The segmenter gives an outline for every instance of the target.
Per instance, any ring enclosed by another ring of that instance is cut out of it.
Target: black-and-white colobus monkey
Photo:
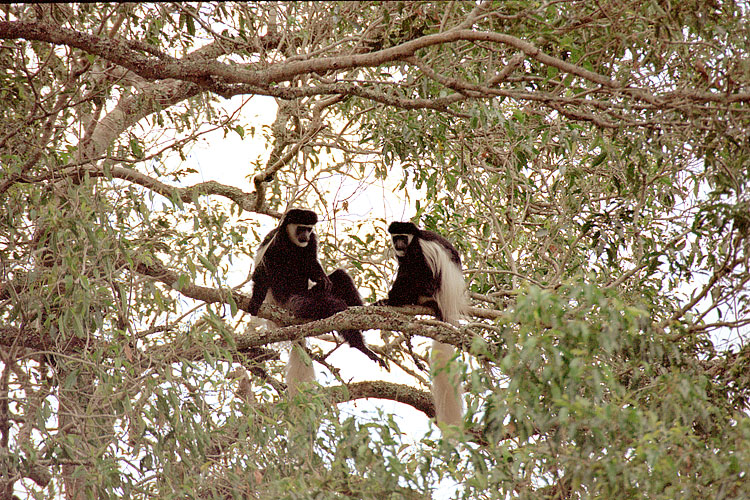
[[[461,269],[460,255],[454,246],[445,238],[434,232],[420,229],[412,222],[392,222],[388,228],[399,265],[395,280],[386,299],[379,300],[376,305],[424,305],[432,308],[440,320],[456,325],[467,307],[464,278]],[[457,373],[448,365],[456,354],[455,347],[434,340],[431,354],[432,390],[438,422],[459,425],[463,417],[462,391]]]
[[[283,217],[279,225],[266,235],[256,253],[253,280],[253,291],[248,312],[256,316],[264,301],[287,308],[297,317],[308,319],[322,319],[353,306],[364,305],[351,277],[341,268],[327,276],[317,257],[317,238],[314,232],[317,216],[315,212],[304,209],[291,209]],[[311,363],[305,362],[297,346],[293,346],[287,368],[286,379],[290,392],[294,393],[300,383],[314,381],[314,371]],[[351,347],[358,349],[371,359],[386,367],[386,363],[367,347],[360,330],[343,330],[339,333]]]

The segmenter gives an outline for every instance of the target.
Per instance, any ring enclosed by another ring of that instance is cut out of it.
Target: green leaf
[[[592,162],[592,167],[595,167],[599,165],[604,162],[608,155],[606,151],[603,152],[596,156]]]
[[[192,15],[187,15],[185,21],[187,29],[188,34],[191,36],[195,36],[196,31],[195,27],[195,23],[194,19]]]
[[[203,266],[211,272],[216,274],[217,270],[217,269],[215,265],[205,257],[203,255],[199,254],[197,256],[199,260],[203,265]]]

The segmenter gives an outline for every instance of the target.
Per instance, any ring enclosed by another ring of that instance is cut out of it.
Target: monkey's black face
[[[290,239],[296,246],[304,248],[308,245],[312,236],[314,226],[310,225],[296,224],[288,224],[287,229],[288,235]]]
[[[403,257],[406,253],[406,251],[414,236],[410,234],[392,234],[393,245],[394,249],[398,257]]]

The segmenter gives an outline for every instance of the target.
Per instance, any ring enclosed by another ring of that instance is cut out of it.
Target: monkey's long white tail
[[[315,381],[315,375],[312,361],[307,355],[304,350],[305,340],[293,342],[290,352],[289,359],[286,369],[286,382],[289,396],[292,398],[298,393],[301,387]]]
[[[465,293],[465,283],[460,265],[450,260],[450,255],[446,249],[437,242],[419,239],[421,247],[430,268],[436,277],[440,278],[440,285],[434,297],[442,314],[442,320],[457,326],[460,318],[466,311],[468,304]]]
[[[289,358],[286,368],[285,380],[287,387],[289,397],[293,398],[299,391],[302,385],[308,384],[315,381],[315,375],[312,361],[306,353],[304,349],[306,345],[306,338],[292,343],[290,351]],[[271,291],[269,290],[263,302],[273,305],[279,305],[275,299]],[[266,320],[269,326],[275,329],[280,327],[280,325],[270,320]],[[261,251],[265,252],[267,245],[259,250],[259,258],[262,258]],[[256,265],[260,261],[256,259]]]
[[[452,361],[456,354],[455,348],[449,344],[433,341],[430,364],[432,373],[432,394],[435,405],[437,422],[461,426],[463,418],[462,390],[458,365]],[[420,239],[421,248],[428,263],[435,276],[440,276],[441,282],[435,297],[442,316],[442,320],[455,326],[459,326],[459,320],[466,310],[468,305],[465,294],[465,284],[460,265],[450,260],[450,253],[439,243]]]
[[[456,351],[453,346],[434,340],[432,347],[430,360],[432,373],[432,393],[435,404],[437,422],[461,426],[463,418],[462,389],[460,383],[460,376],[457,365],[451,362],[456,355]]]

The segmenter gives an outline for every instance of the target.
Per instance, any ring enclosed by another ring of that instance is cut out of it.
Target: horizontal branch
[[[276,83],[289,81],[301,75],[315,73],[320,74],[379,66],[389,63],[402,62],[414,56],[418,51],[435,46],[463,41],[468,42],[487,42],[510,47],[520,51],[527,57],[566,73],[571,74],[608,90],[625,94],[654,106],[661,107],[683,94],[666,94],[657,96],[642,88],[635,88],[546,53],[531,43],[505,33],[475,31],[470,29],[456,29],[427,35],[382,50],[361,54],[342,55],[276,63],[263,70],[252,70],[250,65],[225,64],[214,60],[177,59],[169,56],[155,56],[134,50],[133,46],[121,40],[105,38],[42,22],[0,21],[0,38],[36,40],[78,48],[122,66],[149,80],[165,79],[169,78],[193,82],[220,95],[227,91],[235,84],[244,84],[266,89]],[[729,103],[750,101],[750,93],[723,94],[691,91],[689,97],[697,101]]]
[[[396,308],[384,306],[359,306],[351,307],[346,310],[324,319],[289,325],[269,331],[251,332],[239,335],[235,339],[238,349],[243,349],[255,347],[277,342],[287,341],[320,335],[344,329],[356,329],[360,330],[379,329],[397,331],[412,335],[420,335],[467,349],[471,346],[471,340],[462,329],[455,328],[449,324],[436,321],[430,323],[426,323],[406,314],[399,312]],[[267,312],[261,309],[260,317],[266,316]]]
[[[446,323],[434,322],[444,326],[429,325],[414,319],[413,315],[433,315],[432,309],[420,306],[392,307],[370,306],[354,307],[325,319],[302,323],[286,311],[272,306],[264,305],[259,312],[260,317],[271,320],[285,327],[264,334],[263,338],[259,338],[253,333],[240,336],[236,342],[244,348],[254,347],[272,342],[279,342],[320,335],[341,329],[384,329],[425,336],[461,347],[468,347],[471,341],[461,338],[461,331]],[[159,264],[147,265],[139,262],[134,269],[139,273],[151,277],[173,288],[185,296],[208,303],[229,303],[230,296],[240,310],[249,311],[250,295],[230,289],[218,289],[196,285],[183,279],[179,288],[180,274],[170,270]],[[467,312],[468,316],[490,319],[496,319],[506,316],[500,311],[477,308],[469,308]]]
[[[36,40],[77,48],[117,64],[148,80],[173,79],[193,82],[203,86],[209,83],[212,75],[227,77],[239,72],[246,83],[263,84],[263,80],[256,77],[253,72],[209,60],[198,61],[179,59],[166,55],[159,57],[150,56],[133,49],[130,44],[115,38],[100,37],[44,22],[0,21],[0,38]]]
[[[433,400],[430,393],[405,385],[382,381],[367,381],[335,386],[322,387],[321,390],[332,404],[338,404],[361,399],[371,398],[388,400],[406,404],[423,413],[429,418],[434,418],[435,412]],[[224,455],[231,444],[239,437],[234,426],[221,433],[222,439],[221,443],[215,443],[214,448],[208,454],[218,457]],[[247,387],[240,396],[251,404],[256,412],[265,413],[264,406],[270,403],[259,403],[252,400],[251,388]],[[236,374],[240,379],[247,378],[246,372]]]
[[[465,349],[470,347],[472,338],[466,330],[435,320],[428,322],[417,320],[416,315],[434,315],[432,310],[422,306],[393,307],[389,306],[367,306],[353,307],[328,318],[306,322],[294,317],[288,310],[264,304],[257,315],[283,327],[267,332],[251,332],[239,335],[236,340],[238,350],[245,351],[272,343],[287,341],[333,332],[342,329],[358,329],[362,330],[379,329],[396,331],[427,337]],[[220,303],[230,305],[233,301],[239,310],[248,311],[251,299],[251,295],[228,288],[214,288],[195,284],[184,275],[169,269],[159,262],[148,263],[138,262],[131,267],[137,273],[160,282],[186,297],[209,304]],[[22,328],[4,325],[0,329],[0,345],[20,345],[31,349],[43,351],[55,351],[56,346],[41,333],[29,327]],[[502,311],[470,307],[467,312],[468,316],[487,319],[497,319],[506,316]],[[11,298],[12,283],[0,283],[0,299]],[[67,348],[73,351],[81,347],[71,343]]]
[[[11,347],[21,347],[35,351],[48,352],[56,352],[58,349],[51,337],[30,326],[18,327],[7,325],[0,325],[0,346]],[[80,349],[85,346],[85,341],[77,337],[69,338],[65,346],[66,350],[72,351]]]

